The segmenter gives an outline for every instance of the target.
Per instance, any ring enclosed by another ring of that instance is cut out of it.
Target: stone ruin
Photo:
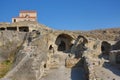
[[[80,80],[78,79],[80,78],[83,80],[102,80],[102,77],[96,72],[98,72],[97,69],[102,68],[105,64],[107,62],[114,64],[120,63],[120,58],[119,60],[120,55],[119,46],[119,42],[118,42],[115,44],[116,41],[110,42],[112,41],[104,41],[90,37],[87,36],[83,33],[78,33],[67,31],[61,31],[55,30],[48,28],[44,27],[41,25],[35,24],[28,23],[24,25],[30,26],[33,25],[37,27],[29,27],[29,31],[24,31],[23,29],[19,29],[19,31],[15,30],[13,30],[17,33],[22,30],[24,32],[25,32],[23,36],[24,38],[19,46],[19,49],[14,52],[15,57],[14,58],[13,64],[10,70],[1,80],[61,80],[67,76],[70,70],[71,72],[71,77],[64,80]],[[77,76],[76,79],[73,78],[73,72],[76,70],[78,70],[78,74],[76,75],[81,75],[82,73],[82,77]],[[19,26],[26,22],[19,22],[16,24],[10,24],[13,26]],[[1,32],[0,33],[6,33],[6,30],[2,28],[0,28]],[[66,71],[66,74],[64,75],[58,73],[62,71]],[[57,75],[55,78],[54,74],[55,72],[59,72],[55,75]],[[11,29],[7,27],[7,31],[8,30],[14,29],[12,27]],[[10,35],[13,35],[11,34],[7,33]],[[49,76],[50,74],[51,76],[50,78]],[[54,70],[55,70],[57,71],[54,72]],[[52,73],[53,70],[54,73],[53,73]],[[54,78],[52,78],[53,75]],[[57,79],[60,78],[61,77],[61,79]]]

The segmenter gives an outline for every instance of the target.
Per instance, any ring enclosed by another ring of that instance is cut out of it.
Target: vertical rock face
[[[88,65],[91,64],[93,64],[91,58],[94,56],[99,55],[98,53],[100,53],[100,42],[93,39],[87,39],[86,37],[79,35],[73,34],[77,37],[73,37],[70,35],[67,34],[69,33],[63,33],[65,34],[58,32],[60,33],[50,33],[52,34],[47,33],[43,35],[37,34],[39,33],[35,31],[33,32],[26,33],[25,37],[23,40],[23,42],[17,53],[16,53],[12,69],[9,71],[3,79],[10,79],[15,80],[13,79],[20,80],[40,80],[43,75],[44,77],[44,73],[45,75],[47,69],[56,68],[60,68],[58,67],[65,66],[71,68],[71,69],[77,66],[77,67],[81,67],[79,66],[84,64],[82,62],[81,64],[81,60],[84,56],[85,61],[91,61],[90,63],[88,62],[84,63],[87,64],[84,68],[87,70],[88,74],[89,77],[94,75],[92,71],[93,69],[92,65]],[[60,45],[62,44],[61,41],[65,42],[64,43],[64,45]],[[73,43],[72,42],[73,40],[77,41]],[[67,55],[60,55],[64,53]],[[89,76],[89,72],[91,72],[91,73]],[[64,49],[62,48],[63,46],[64,48]],[[69,53],[72,52],[72,54]],[[62,64],[60,63],[61,61],[62,63]],[[50,35],[53,34],[52,36]],[[73,55],[75,56],[70,56]],[[65,60],[60,60],[63,59]],[[52,38],[53,36],[53,40]],[[87,68],[88,66],[88,70]],[[55,35],[56,34],[58,35]],[[61,52],[63,53],[60,53]],[[62,58],[63,57],[65,58]]]
[[[15,79],[16,80],[39,80],[42,76],[44,73],[44,66],[47,59],[47,52],[48,54],[47,46],[47,42],[45,41],[45,37],[41,37],[36,40],[32,41],[28,43],[28,41],[27,41],[28,39],[26,39],[24,44],[23,44],[21,48],[16,55],[16,57],[14,61],[13,67],[7,74],[4,78],[9,78],[13,80]]]
[[[16,52],[16,51],[22,44],[26,35],[26,33],[17,32],[11,31],[2,31],[4,32],[0,32],[0,62],[7,59]]]

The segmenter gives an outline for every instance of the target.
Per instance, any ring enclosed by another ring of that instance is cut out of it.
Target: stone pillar
[[[6,27],[4,31],[7,31]],[[1,31],[2,31],[2,30],[1,29]]]
[[[17,31],[19,31],[19,27],[17,25]]]

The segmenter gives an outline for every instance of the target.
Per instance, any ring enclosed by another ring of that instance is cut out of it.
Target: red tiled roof
[[[20,11],[20,13],[38,13],[36,11],[32,10],[24,10]]]

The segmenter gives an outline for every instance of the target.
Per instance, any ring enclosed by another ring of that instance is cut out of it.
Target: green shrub
[[[4,76],[10,69],[12,64],[10,60],[7,60],[1,63],[0,64],[0,78],[4,77]]]

